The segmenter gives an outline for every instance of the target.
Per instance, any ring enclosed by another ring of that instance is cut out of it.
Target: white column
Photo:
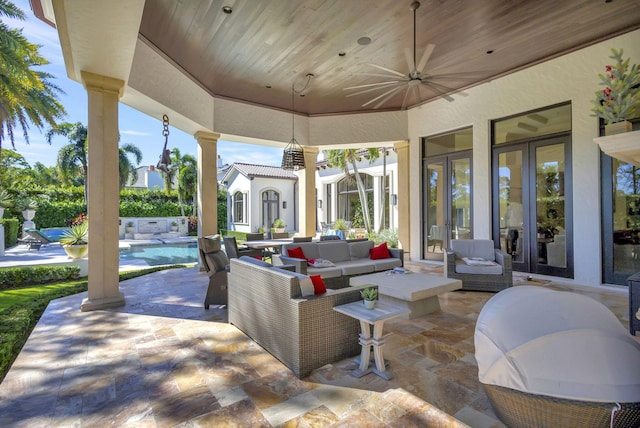
[[[82,71],[82,79],[88,95],[88,201],[89,235],[88,296],[81,304],[81,311],[88,311],[125,305],[125,299],[119,288],[119,208],[118,103],[124,83],[122,80]]]
[[[217,142],[221,134],[210,132],[199,131],[194,136],[198,144],[198,237],[212,235],[218,233],[217,224]]]
[[[316,226],[317,222],[316,215],[316,210],[315,175],[316,171],[315,166],[319,149],[315,147],[303,146],[305,162],[305,169],[300,171],[298,175],[299,177],[299,232],[301,236],[316,236]]]
[[[398,214],[398,225],[399,247],[405,250],[405,258],[410,250],[410,202],[409,183],[410,171],[410,158],[409,141],[403,142],[395,143],[394,146],[397,152],[397,194],[398,202],[397,206]]]

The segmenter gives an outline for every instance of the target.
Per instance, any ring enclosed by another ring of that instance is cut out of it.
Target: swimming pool
[[[198,253],[197,242],[189,242],[185,243],[148,244],[132,245],[128,248],[120,248],[120,263],[122,264],[139,261],[144,261],[150,266],[155,266],[171,264],[177,264],[194,263],[198,261]]]

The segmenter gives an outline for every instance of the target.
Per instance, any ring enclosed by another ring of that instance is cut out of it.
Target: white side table
[[[385,321],[408,313],[409,310],[385,302],[377,301],[375,309],[366,309],[362,301],[342,305],[332,308],[336,311],[356,319],[360,320],[361,332],[358,342],[362,345],[359,367],[351,373],[354,377],[361,377],[372,372],[387,380],[391,379],[392,375],[390,372],[386,371],[382,348],[388,335],[383,335],[383,325]],[[370,363],[371,345],[373,347],[375,367],[369,367]],[[373,336],[371,331],[373,325]]]

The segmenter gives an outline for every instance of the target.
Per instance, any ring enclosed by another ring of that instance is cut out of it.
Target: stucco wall
[[[610,63],[611,48],[624,48],[625,57],[632,57],[632,63],[640,63],[640,31],[635,31],[467,90],[468,97],[456,95],[454,102],[439,100],[411,110],[409,114],[409,127],[411,158],[410,169],[411,173],[410,190],[412,201],[420,201],[420,138],[467,126],[473,126],[474,237],[479,238],[489,238],[491,233],[491,172],[490,121],[495,119],[567,101],[572,103],[572,136],[574,255],[575,282],[586,284],[601,284],[601,225],[600,206],[599,149],[592,141],[598,134],[598,120],[591,116],[591,101],[598,86],[597,74],[603,71],[605,65]],[[422,221],[419,203],[411,203],[411,227],[413,239],[411,243],[412,259],[420,254],[421,244],[418,235]]]

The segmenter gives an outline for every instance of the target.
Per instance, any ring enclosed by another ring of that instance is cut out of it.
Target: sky
[[[87,126],[87,96],[83,86],[67,77],[62,54],[56,30],[35,17],[27,0],[12,0],[26,15],[26,21],[14,20],[1,15],[0,20],[4,22],[11,28],[21,28],[27,40],[40,46],[40,54],[48,60],[51,64],[38,68],[53,75],[52,82],[66,93],[58,97],[67,112],[67,117],[61,121],[73,123],[80,122]],[[162,122],[121,103],[119,109],[120,144],[130,143],[136,146],[142,151],[143,159],[140,165],[156,165],[164,143]],[[55,136],[50,146],[46,141],[45,135],[48,127],[41,131],[32,126],[28,130],[29,144],[24,140],[21,129],[16,130],[15,150],[24,157],[30,165],[40,162],[47,166],[55,166],[57,154],[61,147],[68,143],[67,139],[61,136]],[[274,166],[280,166],[282,153],[282,149],[278,148],[250,145],[250,151],[247,144],[219,140],[217,150],[224,164],[240,162]],[[189,154],[197,158],[197,143],[193,136],[170,126],[168,149],[177,147],[182,155]],[[3,147],[11,148],[10,141],[3,141]]]

